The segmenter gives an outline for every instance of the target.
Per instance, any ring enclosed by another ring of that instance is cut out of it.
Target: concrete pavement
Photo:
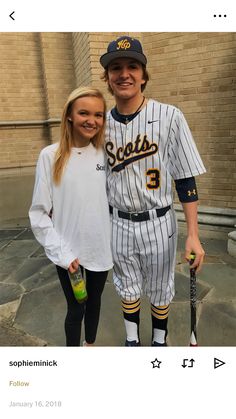
[[[0,346],[65,346],[64,327],[64,320],[66,309],[66,303],[59,283],[54,265],[45,257],[43,249],[36,241],[27,223],[16,226],[6,226],[0,229]],[[205,264],[197,279],[197,296],[198,340],[200,346],[236,346],[236,259],[228,255],[226,240],[203,238],[202,242],[206,252]],[[180,234],[179,238],[176,271],[176,294],[171,306],[169,321],[169,345],[174,346],[188,346],[190,329],[189,288],[189,268],[183,259],[184,237]],[[112,281],[112,272],[110,272],[103,296],[100,322],[96,345],[101,346],[124,346],[125,334],[119,298],[116,293]],[[142,301],[140,334],[142,346],[150,346],[151,332],[151,320],[149,303],[144,297]]]

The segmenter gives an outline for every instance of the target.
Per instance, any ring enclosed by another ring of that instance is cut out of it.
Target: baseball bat
[[[196,320],[196,303],[197,299],[196,284],[196,268],[192,268],[190,266],[190,301],[191,319],[191,326],[190,343],[190,347],[194,347],[198,346],[197,341]],[[191,253],[190,258],[190,265],[194,263],[195,258],[195,254]]]

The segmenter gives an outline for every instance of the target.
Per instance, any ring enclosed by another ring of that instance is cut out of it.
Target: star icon
[[[154,361],[151,361],[151,362],[153,366],[153,368],[160,368],[161,361],[159,361],[156,357]]]

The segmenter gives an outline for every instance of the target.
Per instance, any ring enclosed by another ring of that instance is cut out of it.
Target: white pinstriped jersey
[[[109,111],[107,117],[106,140],[106,149],[108,161],[108,197],[110,205],[121,210],[131,212],[138,212],[156,208],[161,208],[173,204],[172,180],[191,177],[201,174],[206,171],[184,116],[178,108],[149,99],[147,104],[137,116],[127,124],[123,124],[115,120]]]

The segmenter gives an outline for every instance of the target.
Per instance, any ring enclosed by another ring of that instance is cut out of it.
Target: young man
[[[118,293],[121,297],[127,336],[125,346],[140,346],[139,331],[140,299],[142,294],[148,295],[151,305],[152,327],[152,346],[167,346],[166,340],[169,305],[174,295],[174,276],[177,240],[177,225],[173,204],[172,181],[174,179],[179,199],[182,203],[187,225],[187,236],[185,250],[185,256],[188,261],[192,251],[196,256],[193,266],[200,270],[204,257],[204,251],[199,240],[197,216],[197,189],[194,176],[205,173],[205,169],[184,116],[176,107],[145,98],[143,93],[149,78],[146,68],[147,59],[143,52],[141,43],[136,39],[126,36],[122,36],[108,45],[107,52],[99,58],[104,70],[103,79],[107,82],[109,90],[115,98],[116,106],[107,114],[106,149],[108,161],[108,193],[112,223],[112,241],[114,264],[114,282]]]

